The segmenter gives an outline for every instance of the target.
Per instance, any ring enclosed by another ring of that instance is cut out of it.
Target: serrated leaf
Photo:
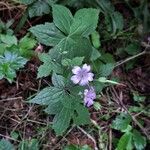
[[[32,32],[34,36],[38,39],[38,41],[47,46],[54,46],[58,44],[61,40],[62,39],[65,37],[55,26],[53,23],[44,23],[46,24],[37,25],[31,28],[30,27],[30,32]]]
[[[68,94],[67,91],[64,91],[62,98],[60,101],[63,105],[63,107],[66,107],[67,109],[71,109],[74,101],[76,100],[74,97],[74,96]]]
[[[100,77],[101,76],[105,76],[103,77],[109,76],[112,72],[114,68],[114,64],[112,63],[106,63],[108,64],[104,64],[100,65],[99,70]]]
[[[134,144],[137,150],[144,150],[146,146],[146,138],[143,136],[142,136],[140,132],[136,130],[133,130],[133,138]]]
[[[131,117],[127,114],[125,113],[121,113],[121,114],[117,116],[115,120],[114,120],[112,124],[112,128],[116,129],[117,130],[123,131],[123,130],[127,129],[127,128],[131,121]]]
[[[84,57],[76,57],[72,59],[71,64],[72,68],[74,66],[80,66],[82,63],[84,59]]]
[[[13,80],[16,76],[16,71],[23,67],[27,61],[28,60],[22,57],[17,55],[17,54],[9,52],[10,51],[5,51],[3,56],[0,56],[0,71],[1,73],[0,78],[2,78],[2,77],[7,79],[11,84]]]
[[[132,140],[132,133],[128,132],[124,134],[123,135],[120,139],[117,146],[117,150],[132,150],[133,149]]]
[[[13,44],[16,45],[17,45],[17,38],[14,36],[6,34],[6,35],[1,34],[0,37],[0,41],[4,43],[9,47],[13,45]]]
[[[27,36],[24,36],[19,42],[18,47],[19,45],[19,49],[21,56],[27,57],[27,58],[32,56],[33,52],[32,50],[36,45],[37,41],[34,39]]]
[[[57,103],[53,103],[47,107],[44,111],[48,114],[50,114],[54,115],[61,111],[61,110],[63,106],[63,104],[59,102],[55,102]]]
[[[48,3],[45,2],[47,1],[36,1],[30,6],[29,6],[28,10],[30,19],[31,18],[37,16],[42,16],[42,15],[50,13],[50,5],[49,7]]]
[[[76,57],[72,59],[70,59],[66,58],[61,61],[63,62],[61,62],[63,66],[72,66],[70,67],[76,66],[80,66],[82,63],[84,59],[84,57]]]
[[[65,58],[73,59],[75,57],[83,57],[87,58],[90,57],[92,51],[92,47],[90,42],[89,39],[79,36],[75,36],[77,37],[67,37],[63,39],[62,40],[56,47],[58,51],[63,54]],[[79,50],[81,51],[78,51]]]
[[[101,55],[99,51],[93,47],[90,60],[93,61],[97,60]]]
[[[43,54],[39,54],[39,56],[40,60],[44,63],[38,68],[38,78],[45,77],[51,74],[52,70],[53,71],[57,73],[61,73],[62,72],[62,68],[60,64],[53,60],[52,60],[50,55],[45,53],[41,53]]]
[[[74,108],[77,114],[75,114],[73,119],[75,124],[79,125],[83,125],[91,123],[90,122],[90,116],[87,108],[86,108],[82,105],[77,103],[75,106],[75,108]]]
[[[115,63],[115,60],[113,55],[109,53],[105,53],[101,55],[100,60],[101,60],[106,63]]]
[[[63,96],[63,92],[62,89],[61,89],[54,87],[47,87],[42,90],[31,100],[29,101],[32,103],[43,105],[50,105],[52,102],[52,104],[57,102],[61,100]]]
[[[53,5],[52,9],[53,11],[53,21],[56,26],[63,32],[66,34],[69,34],[70,30],[70,27],[73,21],[73,17],[69,9],[63,6],[59,5]]]
[[[65,132],[68,127],[69,127],[73,112],[72,109],[71,109],[64,107],[63,107],[61,111],[55,115],[53,122],[53,126],[52,127],[55,131],[57,135],[62,135],[63,132],[64,134],[64,130]]]
[[[27,35],[23,37],[19,42],[19,46],[20,48],[28,50],[34,48],[37,42],[36,40],[30,37],[28,37]]]
[[[71,90],[67,82],[65,86],[66,79],[63,77],[54,73],[52,79],[53,85],[55,86],[47,87],[42,90],[29,102],[42,105],[47,105],[47,107],[45,110],[46,113],[55,115],[53,123],[53,128],[55,131],[57,135],[62,135],[66,130],[69,127],[71,119],[74,119],[74,122],[79,125],[88,124],[90,121],[89,113],[87,109],[79,103],[81,103],[81,97],[79,96],[75,97],[76,93],[78,96],[79,90],[75,92],[75,90],[74,90],[72,95]]]
[[[61,76],[56,74],[57,73],[53,73],[52,78],[52,82],[55,87],[60,87],[61,88],[65,87],[65,78]]]
[[[88,8],[89,9],[85,8],[83,9],[81,9],[77,11],[74,17],[74,19],[70,29],[70,34],[74,35],[78,35],[87,36],[91,34],[96,29],[98,21],[99,14],[99,10],[98,9]],[[90,17],[90,21],[89,19]]]
[[[0,141],[0,150],[15,150],[14,146],[7,140],[3,139],[1,140]]]

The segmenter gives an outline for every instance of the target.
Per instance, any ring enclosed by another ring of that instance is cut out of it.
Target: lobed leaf
[[[98,21],[99,14],[99,10],[91,8],[85,8],[83,9],[79,9],[81,10],[77,11],[74,17],[74,19],[70,29],[70,34],[73,35],[81,35],[86,37],[92,33],[96,29]]]
[[[38,40],[40,42],[43,44],[44,44],[48,46],[54,46],[58,44],[65,36],[59,31],[53,23],[44,23],[46,24],[37,25],[31,28],[30,27],[30,32],[34,33],[33,34]]]
[[[53,14],[53,21],[56,26],[64,33],[67,35],[69,34],[71,25],[73,21],[73,17],[69,9],[63,6],[59,5],[56,5],[56,4],[52,6]]]

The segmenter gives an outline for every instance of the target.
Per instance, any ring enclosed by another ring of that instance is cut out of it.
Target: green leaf
[[[57,135],[62,135],[63,132],[64,134],[64,130],[65,132],[68,127],[69,127],[70,123],[73,113],[72,109],[71,109],[64,107],[63,107],[61,111],[55,115],[53,122],[53,126],[52,127],[55,131]]]
[[[92,150],[88,145],[84,145],[82,146],[81,146],[80,150]]]
[[[93,47],[93,50],[92,51],[90,60],[93,61],[97,60],[101,55],[99,51]]]
[[[19,46],[18,44],[19,48],[19,49],[21,56],[27,57],[27,58],[32,56],[33,52],[32,50],[36,45],[37,41],[34,39],[27,36],[24,36],[19,42]]]
[[[80,104],[81,102],[81,97],[78,95],[79,91],[79,90],[75,92],[75,90],[74,90],[72,95],[71,91],[72,92],[70,85],[69,86],[67,82],[66,84],[67,79],[66,79],[62,76],[58,75],[55,73],[53,73],[52,80],[52,82],[54,86],[47,87],[42,90],[29,102],[42,105],[47,105],[47,107],[45,110],[46,113],[55,115],[53,122],[53,126],[52,126],[55,131],[57,135],[62,135],[70,125],[70,120],[71,122],[72,118],[77,125],[81,125],[88,124],[90,121],[90,116],[88,111],[86,107]],[[76,97],[74,96],[77,95]]]
[[[67,91],[64,91],[63,95],[61,100],[60,100],[64,107],[71,109],[73,105],[73,102],[77,100],[75,98],[72,94],[71,96]],[[64,88],[65,88],[65,87],[64,86]],[[68,91],[69,91],[69,90],[68,89]]]
[[[82,105],[78,103],[74,106],[76,107],[74,108],[76,112],[76,116],[75,114],[73,119],[75,124],[78,125],[83,125],[91,123],[90,122],[90,116],[87,108],[86,108]]]
[[[144,150],[146,146],[146,138],[142,136],[140,132],[136,130],[133,130],[133,138],[134,144],[137,150]]]
[[[31,4],[37,0],[19,0],[20,3],[28,5]]]
[[[89,39],[79,36],[74,36],[76,37],[67,37],[63,39],[60,42],[55,48],[61,53],[62,53],[62,56],[63,54],[65,58],[73,59],[75,57],[83,57],[87,58],[90,57],[92,51],[92,47],[90,42]]]
[[[135,55],[139,53],[140,51],[140,44],[136,42],[134,42],[130,44],[125,48],[125,50],[129,55]]]
[[[0,69],[1,75],[0,73],[0,78],[2,77],[7,79],[11,84],[13,80],[16,76],[16,71],[23,67],[24,67],[25,63],[26,64],[27,61],[28,60],[22,57],[17,55],[17,54],[7,51],[5,51],[3,56],[0,56]]]
[[[115,63],[115,60],[112,54],[108,53],[105,53],[101,55],[100,60],[101,60],[106,63]]]
[[[78,35],[87,36],[91,34],[96,29],[98,21],[99,14],[99,10],[98,9],[88,8],[89,9],[85,8],[83,9],[81,9],[77,11],[74,17],[74,19],[70,29],[70,34],[73,35]]]
[[[114,64],[112,63],[106,63],[108,64],[104,64],[100,65],[99,70],[100,77],[101,76],[105,76],[103,77],[109,76],[112,72],[114,68]]]
[[[132,140],[132,133],[128,132],[124,134],[123,135],[120,139],[117,146],[117,150],[132,150],[133,149]]]
[[[52,78],[52,82],[55,87],[60,87],[61,88],[65,87],[65,78],[61,76],[56,74],[57,73],[53,73]]]
[[[9,47],[13,45],[13,44],[16,45],[17,45],[17,38],[14,36],[6,34],[6,35],[1,34],[0,37],[0,41],[1,41],[7,45]]]
[[[63,150],[79,150],[78,146],[76,145],[70,145],[66,146]]]
[[[55,26],[53,23],[44,23],[46,24],[39,25],[33,26],[35,27],[30,28],[30,32],[34,33],[33,34],[37,39],[37,40],[43,44],[45,44],[47,46],[54,46],[58,44],[61,40],[62,39],[65,37]]]
[[[42,15],[50,13],[50,5],[49,7],[48,3],[45,2],[47,1],[37,1],[30,6],[29,7],[28,11],[30,19],[31,18],[37,16],[42,16]]]
[[[73,17],[69,9],[63,6],[59,5],[53,5],[52,9],[53,11],[53,21],[56,26],[63,32],[66,34],[69,34],[70,30],[70,27],[73,21]]]
[[[1,140],[0,141],[0,150],[15,150],[14,146],[7,140],[3,139]]]
[[[35,39],[31,38],[26,35],[26,36],[23,37],[19,42],[19,47],[21,47],[23,49],[28,49],[26,50],[34,48],[36,44],[37,43]]]
[[[121,13],[117,12],[113,12],[113,13],[106,15],[105,16],[105,22],[107,26],[107,30],[110,32],[111,32],[112,35],[115,35],[116,34],[123,29],[124,24],[123,19],[123,15],[122,17]]]
[[[139,102],[144,102],[146,98],[146,96],[143,96],[139,95],[139,93],[135,91],[133,93],[133,97],[134,101]]]
[[[19,137],[19,133],[14,131],[13,130],[10,134],[12,138],[16,139],[16,141]]]
[[[98,49],[101,45],[100,40],[100,36],[98,32],[96,31],[92,33],[91,36],[92,42],[94,47]]]
[[[53,60],[52,60],[50,55],[45,53],[41,53],[43,54],[39,54],[39,58],[43,63],[38,69],[38,78],[45,77],[51,74],[52,70],[53,71],[57,73],[61,73],[62,72],[62,68],[60,64]]]
[[[131,117],[127,114],[125,113],[121,113],[121,114],[117,116],[115,120],[114,120],[112,124],[112,128],[116,129],[117,130],[123,131],[123,130],[127,129],[127,128],[131,121]]]
[[[48,106],[44,111],[48,114],[53,115],[54,115],[61,111],[61,110],[63,106],[63,104],[59,102],[55,102],[57,103],[52,103],[49,105]]]
[[[82,63],[84,59],[84,57],[76,57],[72,59],[66,59],[68,58],[63,59],[61,63],[62,63],[63,66],[72,66],[70,67],[76,66],[80,66]]]
[[[23,140],[19,145],[19,150],[40,150],[39,143],[40,142],[36,139],[33,139],[29,140]]]
[[[115,28],[120,31],[123,29],[124,23],[123,17],[121,13],[117,12],[114,12],[112,18],[113,23],[114,27]]]
[[[100,9],[102,13],[106,14],[109,13],[107,14],[112,14],[113,13],[115,9],[110,0],[100,0],[102,1],[97,1],[99,8]]]
[[[32,103],[43,105],[49,105],[57,102],[61,100],[63,96],[64,93],[63,93],[62,89],[60,89],[55,87],[49,86],[51,87],[47,87],[42,90],[31,100],[29,101]]]

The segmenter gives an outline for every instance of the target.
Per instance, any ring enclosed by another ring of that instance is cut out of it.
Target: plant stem
[[[150,43],[150,41],[148,41],[147,45],[146,45],[144,50],[140,53],[139,53],[136,55],[130,57],[122,61],[116,63],[116,64],[115,68],[131,60],[136,58],[145,54],[150,54],[148,50]]]
[[[147,53],[148,53],[145,49],[143,52],[139,53],[136,55],[130,57],[120,62],[117,62],[115,66],[116,67],[117,67],[123,64],[128,62],[129,61],[133,60],[134,59]]]

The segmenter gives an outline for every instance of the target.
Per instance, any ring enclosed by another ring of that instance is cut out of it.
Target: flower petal
[[[84,64],[82,68],[83,69],[87,71],[88,73],[91,69],[90,65]]]
[[[85,89],[84,92],[84,96],[86,96],[88,92],[88,89]]]
[[[75,66],[72,70],[73,74],[78,74],[81,70],[82,69],[78,66]]]
[[[94,74],[92,73],[88,73],[87,76],[88,81],[93,81]]]
[[[79,83],[80,79],[77,75],[75,75],[71,77],[71,79],[75,85],[76,84]]]
[[[92,106],[94,102],[93,100],[89,101],[88,100],[87,107],[88,107]]]
[[[93,105],[94,102],[93,99],[88,98],[84,98],[84,105],[88,107],[91,107],[89,106]]]
[[[88,84],[89,83],[87,79],[88,78],[82,78],[79,83],[79,85],[84,86]]]

